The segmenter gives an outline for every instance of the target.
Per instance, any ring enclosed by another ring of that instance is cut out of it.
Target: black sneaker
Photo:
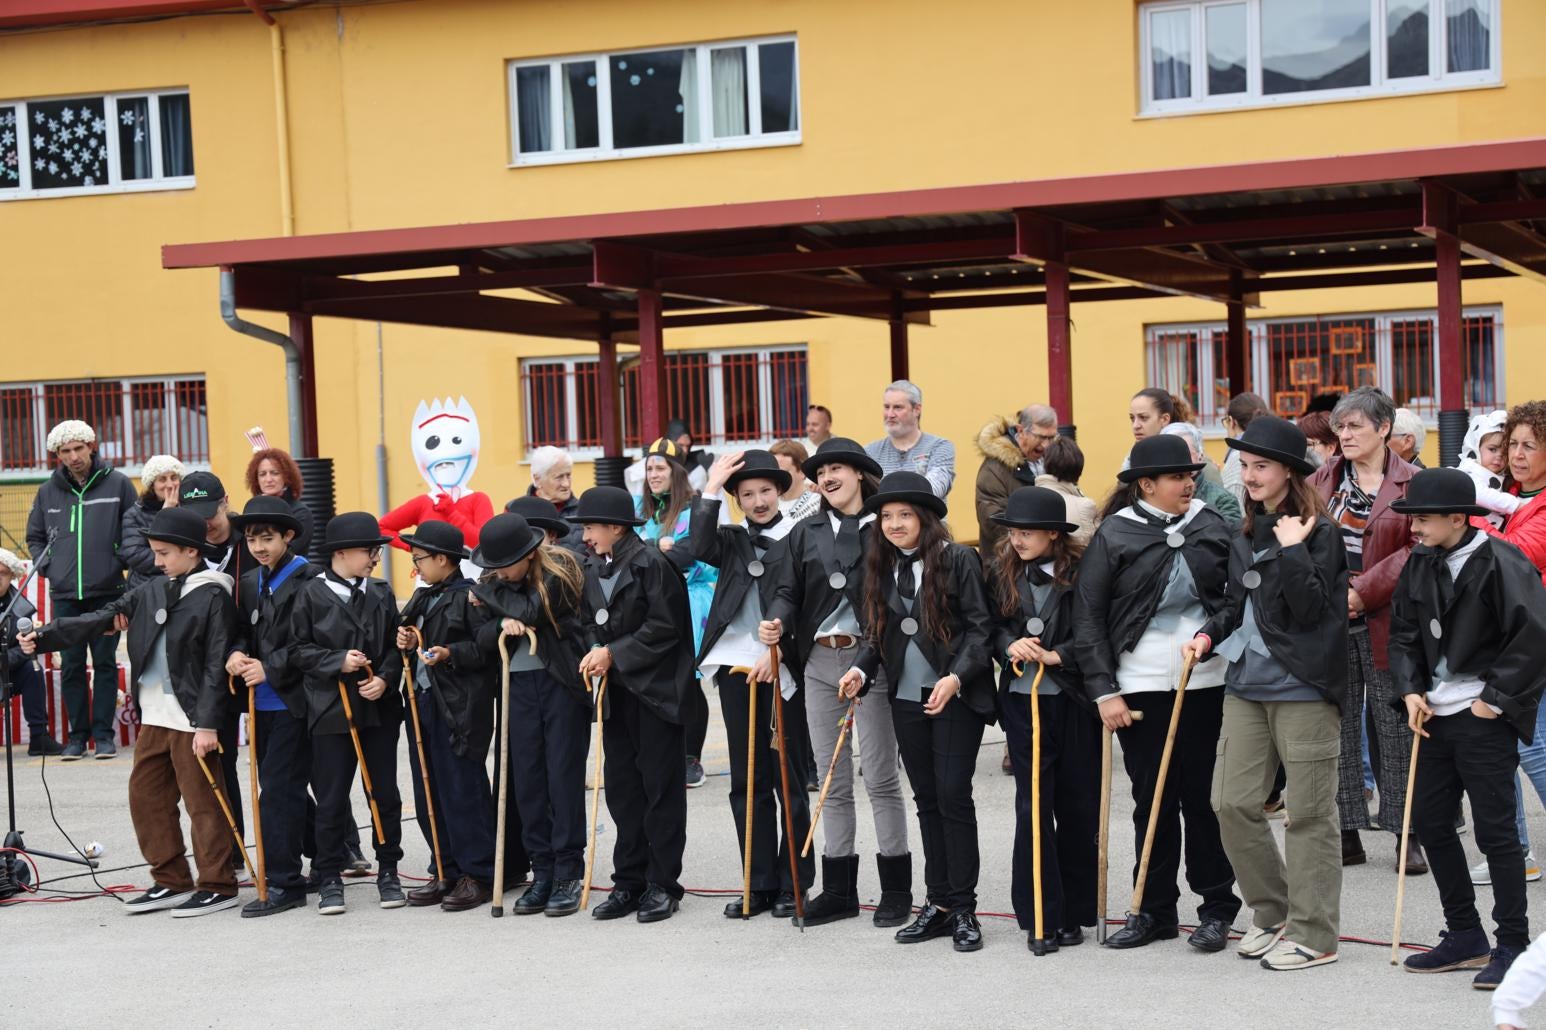
[[[305,888],[289,888],[269,887],[267,900],[254,900],[243,907],[241,914],[243,918],[261,917],[276,914],[287,910],[304,906],[306,893]]]
[[[117,754],[117,750],[116,743],[112,740],[98,740],[95,745],[94,758],[98,760],[110,760],[115,758]]]
[[[1489,963],[1473,978],[1472,987],[1479,990],[1495,990],[1502,981],[1512,964],[1522,954],[1522,949],[1509,946],[1500,945],[1491,951]]]
[[[1480,969],[1489,964],[1492,954],[1486,933],[1479,928],[1456,933],[1448,930],[1441,931],[1439,944],[1429,951],[1412,955],[1405,959],[1404,967],[1407,971],[1417,973],[1438,973],[1466,969]]]
[[[346,910],[343,885],[340,879],[329,879],[322,882],[319,889],[319,899],[318,912],[322,915],[334,915],[343,914]]]
[[[703,786],[706,782],[706,775],[702,765],[696,756],[688,756],[686,763],[686,787],[690,789]]]
[[[406,906],[407,900],[397,873],[395,869],[382,869],[377,876],[377,883],[379,899],[379,904],[382,909],[394,909]]]
[[[85,743],[78,741],[72,740],[64,746],[59,756],[61,761],[68,762],[79,761],[84,757],[85,751]]]
[[[59,756],[65,748],[49,734],[45,733],[39,736],[35,736],[30,739],[28,747],[28,755],[33,757],[42,756]]]
[[[198,891],[170,911],[173,918],[197,917],[237,906],[239,902],[238,895],[223,895],[208,891]]]
[[[157,885],[125,903],[125,911],[130,914],[136,914],[173,908],[194,896],[194,891],[180,891]]]

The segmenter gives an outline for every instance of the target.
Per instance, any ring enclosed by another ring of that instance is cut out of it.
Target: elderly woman
[[[155,559],[144,533],[152,517],[164,507],[177,507],[181,482],[186,472],[182,462],[170,455],[154,455],[145,462],[141,474],[143,490],[137,503],[123,514],[119,557],[129,572],[128,589],[133,588],[161,574],[155,564]]]
[[[541,446],[531,452],[531,482],[524,496],[538,498],[551,504],[556,518],[568,519],[578,510],[578,501],[573,489],[573,461],[568,452],[555,446]],[[555,543],[575,553],[583,553],[582,528],[578,523],[568,522],[566,531]],[[516,512],[516,501],[512,500],[505,505],[505,512]]]
[[[314,524],[313,513],[300,499],[303,486],[300,470],[294,459],[287,451],[277,448],[264,448],[255,451],[250,458],[245,475],[245,481],[251,497],[264,496],[281,498],[289,505],[301,528],[290,546],[297,554],[305,555],[309,553]]]
[[[1412,735],[1396,707],[1387,654],[1390,625],[1390,601],[1411,549],[1411,520],[1390,509],[1391,503],[1405,496],[1407,484],[1416,471],[1387,445],[1396,411],[1391,398],[1375,387],[1361,387],[1340,398],[1330,417],[1341,447],[1341,455],[1331,459],[1310,479],[1341,531],[1349,570],[1348,695],[1341,711],[1341,744],[1338,793],[1344,866],[1367,861],[1358,830],[1370,828],[1362,780],[1361,714],[1367,704],[1378,752],[1379,827],[1393,833],[1401,826]],[[1396,854],[1397,865],[1404,861],[1408,873],[1426,873],[1427,867],[1414,837],[1405,856]]]

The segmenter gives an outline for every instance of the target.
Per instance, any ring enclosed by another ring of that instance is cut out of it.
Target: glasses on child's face
[[[426,560],[432,556],[428,554],[424,554],[411,557],[411,562],[416,568],[420,562]]]
[[[367,549],[367,552],[372,561],[379,559],[382,553],[382,546],[375,546]]]

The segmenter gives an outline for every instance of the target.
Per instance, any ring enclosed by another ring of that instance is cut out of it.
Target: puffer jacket
[[[62,464],[39,487],[27,522],[26,537],[30,555],[41,556],[53,536],[53,549],[45,563],[38,563],[54,596],[75,599],[116,596],[125,590],[124,567],[120,552],[123,517],[138,501],[138,494],[130,480],[121,473],[104,465],[95,453],[85,485],[77,484]]]
[[[1005,531],[1003,527],[993,521],[991,516],[1005,512],[1009,495],[1021,486],[1034,485],[1036,476],[1035,469],[1023,456],[1015,439],[1010,433],[1015,424],[1011,418],[996,416],[978,432],[976,446],[983,459],[975,483],[975,506],[979,529],[979,552],[985,560],[991,558],[995,544]]]
[[[154,555],[144,534],[153,516],[163,508],[163,502],[158,496],[149,501],[140,500],[126,511],[123,517],[119,556],[129,574],[128,589],[133,589],[148,580],[163,574],[156,568]]]

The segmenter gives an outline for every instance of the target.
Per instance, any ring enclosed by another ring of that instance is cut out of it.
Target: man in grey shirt
[[[883,417],[887,435],[865,446],[865,452],[879,464],[884,475],[899,470],[915,471],[927,478],[935,495],[942,498],[947,497],[955,475],[955,449],[950,441],[922,431],[920,425],[922,402],[921,390],[909,380],[898,380],[888,385],[883,394]]]

